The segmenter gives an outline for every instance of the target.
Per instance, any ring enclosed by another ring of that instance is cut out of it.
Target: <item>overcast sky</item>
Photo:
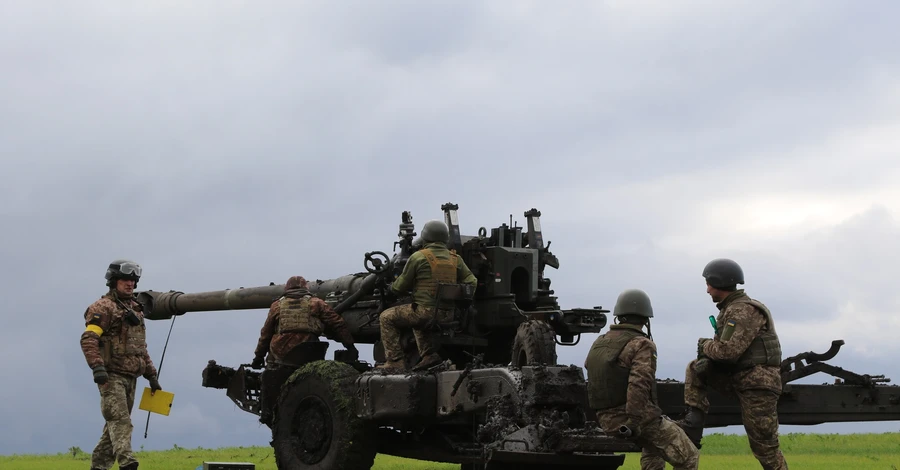
[[[29,1],[0,4],[0,199],[0,282],[6,325],[0,331],[3,380],[0,396],[0,454],[92,450],[103,428],[96,387],[79,347],[84,309],[105,292],[103,274],[111,259],[136,259],[145,269],[139,288],[191,292],[282,283],[292,274],[324,279],[361,271],[365,251],[391,251],[402,210],[411,210],[419,227],[449,201],[459,203],[461,230],[473,235],[534,207],[542,211],[544,235],[562,265],[548,274],[563,307],[612,306],[621,289],[646,289],[655,304],[653,331],[659,350],[659,377],[682,379],[699,337],[711,333],[706,316],[716,313],[699,272],[710,258],[731,257],[745,267],[747,293],[771,307],[786,354],[826,350],[834,338],[848,342],[832,364],[898,380],[900,205],[900,77],[896,2],[747,1],[465,2],[270,2],[49,2]],[[177,318],[159,379],[176,396],[170,417],[152,417],[148,438],[142,437],[147,413],[134,409],[134,448],[268,445],[268,431],[219,391],[201,387],[201,372],[210,358],[228,366],[250,362],[266,310],[195,313]],[[899,431],[900,422],[781,428],[782,432]],[[170,323],[162,320],[148,325],[150,353],[158,365]],[[594,334],[575,347],[558,348],[561,363],[581,365]],[[832,382],[831,376],[816,375],[811,383]],[[371,360],[371,346],[363,345],[362,357]]]

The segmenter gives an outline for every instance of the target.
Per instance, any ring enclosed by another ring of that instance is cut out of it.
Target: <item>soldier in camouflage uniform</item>
[[[141,274],[141,268],[136,262],[125,260],[115,260],[108,267],[105,277],[109,291],[87,308],[84,314],[86,328],[81,335],[80,344],[87,363],[93,372],[94,382],[98,384],[101,412],[105,421],[101,437],[92,454],[91,470],[107,470],[118,460],[119,468],[125,470],[134,470],[138,468],[138,462],[133,455],[131,444],[133,427],[130,414],[133,408],[137,377],[142,376],[147,379],[153,393],[161,389],[157,377],[157,372],[147,350],[145,325],[141,307],[133,298],[133,293]]]
[[[657,350],[650,334],[650,318],[654,316],[650,299],[644,291],[632,289],[621,292],[613,309],[617,324],[610,326],[610,331],[596,339],[589,352],[584,366],[587,372],[589,405],[595,412],[600,427],[608,434],[619,435],[620,427],[625,426],[631,431],[630,439],[642,447],[641,470],[663,470],[667,461],[677,470],[698,468],[699,453],[681,428],[663,414],[658,405],[656,387]],[[647,325],[647,334],[641,329]]]
[[[688,408],[685,418],[678,422],[699,447],[708,410],[707,387],[711,387],[726,395],[737,396],[742,412],[742,419],[752,452],[764,469],[779,470],[789,468],[779,447],[777,405],[782,389],[780,370],[782,354],[772,315],[765,305],[735,287],[744,283],[743,271],[737,263],[729,259],[715,259],[707,264],[703,272],[707,285],[707,292],[718,307],[719,314],[716,320],[717,330],[714,338],[701,338],[698,342],[698,359],[691,361],[686,369],[684,401]]]
[[[400,305],[387,309],[380,314],[380,337],[384,347],[386,362],[377,368],[384,369],[394,369],[402,371],[406,369],[403,352],[400,343],[400,329],[405,328],[413,328],[420,359],[413,369],[424,369],[440,362],[441,358],[437,353],[432,337],[425,330],[433,321],[442,322],[452,318],[455,305],[451,300],[441,300],[440,305],[436,305],[436,296],[438,283],[469,285],[472,293],[476,287],[477,279],[458,254],[446,248],[449,241],[449,229],[443,221],[432,220],[424,224],[421,237],[425,245],[409,257],[401,274],[390,286],[392,292],[396,294],[404,294],[412,289],[413,303]]]
[[[352,336],[343,318],[339,315],[324,301],[310,294],[306,279],[301,276],[292,276],[286,282],[283,295],[272,303],[259,337],[251,367],[258,368],[267,367],[261,375],[261,402],[262,407],[260,421],[271,426],[272,411],[282,385],[296,368],[310,362],[324,358],[324,349],[307,348],[319,343],[319,337],[324,334],[329,338],[339,341],[350,353],[353,359],[358,359],[358,353]]]

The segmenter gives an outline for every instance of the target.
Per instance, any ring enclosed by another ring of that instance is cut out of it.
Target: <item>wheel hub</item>
[[[292,422],[292,434],[296,439],[295,452],[300,460],[307,464],[314,464],[322,460],[329,451],[333,433],[332,424],[332,417],[327,405],[320,398],[311,396],[303,399],[299,404]]]

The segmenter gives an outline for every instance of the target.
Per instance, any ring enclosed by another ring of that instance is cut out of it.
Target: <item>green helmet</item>
[[[110,287],[114,285],[115,281],[119,279],[127,279],[134,280],[136,284],[139,280],[142,272],[142,269],[140,265],[133,261],[122,259],[118,259],[110,263],[106,272],[105,277],[107,281],[106,285]]]
[[[422,238],[426,243],[437,242],[449,243],[449,230],[447,226],[443,221],[437,220],[429,220],[423,227],[421,235]]]
[[[649,318],[653,317],[653,310],[649,296],[643,291],[639,289],[629,289],[620,293],[614,308],[613,316],[630,315],[634,315]]]
[[[744,284],[744,277],[742,269],[736,262],[730,259],[720,258],[711,261],[706,265],[702,273],[708,284],[715,288],[722,288],[734,286],[737,284]]]

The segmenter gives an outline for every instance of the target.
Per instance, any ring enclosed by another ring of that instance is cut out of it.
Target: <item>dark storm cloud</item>
[[[826,349],[831,340],[847,334],[839,365],[867,373],[898,374],[878,350],[895,351],[889,338],[845,329],[844,318],[889,318],[900,306],[891,284],[899,260],[887,249],[898,237],[896,201],[887,196],[897,174],[891,130],[897,121],[897,57],[890,12],[859,5],[823,6],[820,2],[692,4],[614,2],[553,7],[525,2],[505,5],[395,2],[241,8],[219,2],[136,6],[83,2],[75,6],[21,2],[0,6],[0,98],[0,191],[2,290],[7,321],[0,347],[9,386],[0,391],[0,420],[22,424],[0,430],[0,453],[61,451],[73,445],[90,450],[102,427],[95,388],[78,346],[83,310],[104,292],[102,276],[108,261],[122,256],[138,260],[146,270],[139,289],[201,291],[281,283],[294,274],[326,279],[362,270],[363,253],[376,249],[390,251],[402,210],[411,210],[418,225],[440,216],[440,203],[457,201],[464,233],[498,225],[534,206],[544,212],[544,230],[563,266],[549,275],[563,307],[612,306],[619,291],[633,286],[648,290],[658,313],[653,331],[660,348],[660,377],[681,378],[699,336],[709,336],[708,315],[715,313],[698,272],[714,256],[734,256],[748,271],[748,291],[774,308],[787,353]],[[148,439],[143,439],[144,412],[135,411],[135,447],[266,445],[269,436],[251,416],[235,408],[221,391],[202,388],[200,373],[210,358],[228,366],[250,361],[265,310],[196,313],[177,318],[159,381],[177,396],[171,417],[152,417]],[[760,233],[735,229],[731,240],[716,238],[727,230],[710,215],[730,203],[741,210],[770,193],[779,204],[788,188],[839,207],[829,225]],[[158,362],[170,324],[166,320],[149,324],[150,355]],[[592,336],[573,348],[559,348],[560,362],[581,364]],[[716,186],[714,178],[748,178]]]

